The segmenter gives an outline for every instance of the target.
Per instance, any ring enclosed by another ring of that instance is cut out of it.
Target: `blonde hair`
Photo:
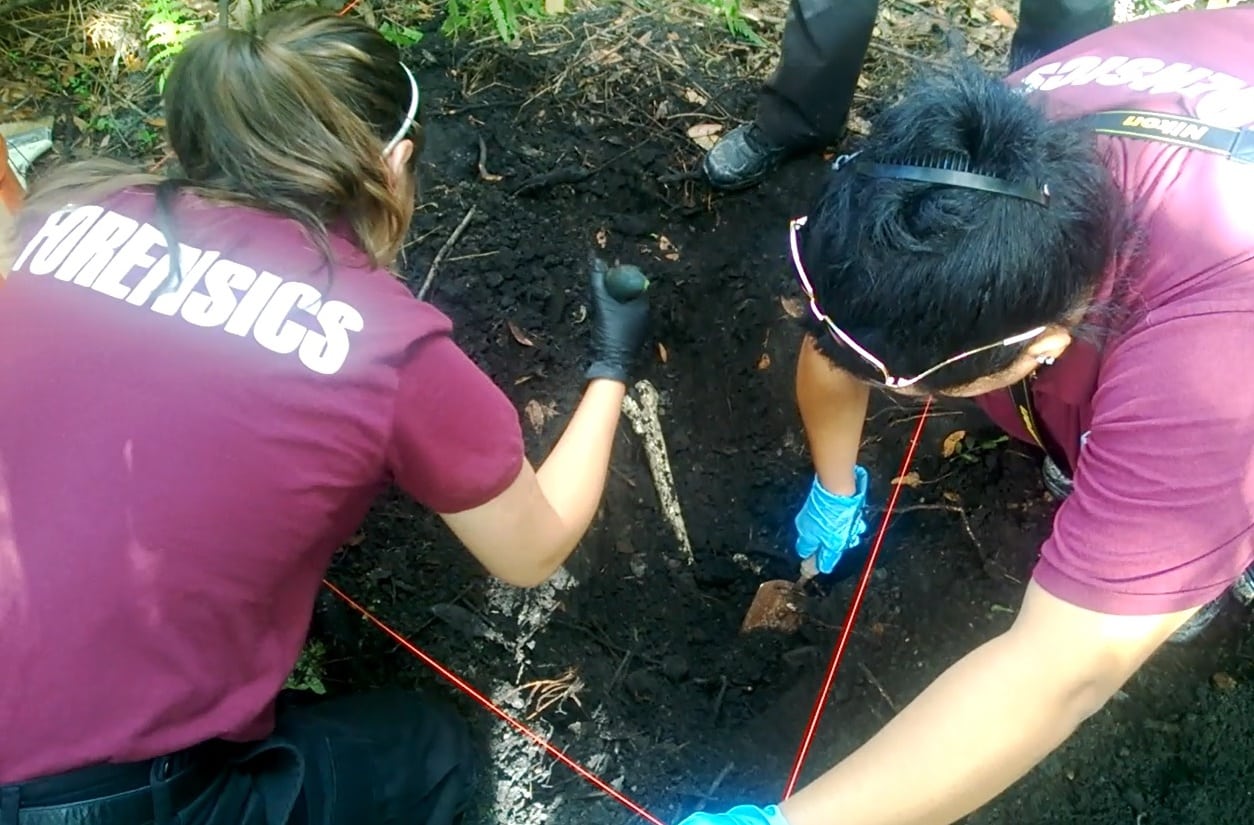
[[[294,9],[263,16],[248,30],[214,28],[194,37],[175,61],[163,95],[169,140],[182,174],[164,179],[105,161],[69,166],[44,181],[27,206],[34,213],[53,211],[71,201],[82,202],[133,186],[157,187],[160,213],[166,211],[178,190],[186,189],[214,200],[245,205],[285,215],[300,222],[329,259],[328,226],[351,227],[354,241],[374,266],[388,266],[395,258],[408,231],[417,184],[412,173],[395,182],[383,156],[384,146],[404,124],[414,94],[397,48],[364,22],[313,9]],[[171,235],[172,214],[165,214],[162,230]],[[414,126],[415,157],[421,147],[421,132]]]

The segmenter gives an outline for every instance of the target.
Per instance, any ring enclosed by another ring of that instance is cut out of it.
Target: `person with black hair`
[[[877,18],[879,0],[792,0],[783,33],[780,63],[761,91],[754,120],[731,130],[707,154],[702,165],[706,178],[715,189],[736,190],[757,184],[785,159],[837,141],[844,128]],[[1115,0],[1021,0],[1019,24],[1011,41],[1009,65],[1015,71],[1038,57],[1112,24]]]
[[[789,244],[795,277],[812,315],[798,365],[797,396],[817,472],[798,522],[798,550],[828,572],[860,537],[867,479],[856,458],[870,389],[908,396],[971,397],[1008,433],[1048,454],[1051,483],[1064,498],[1012,626],[960,659],[864,746],[782,804],[692,815],[684,825],[949,825],[979,808],[1027,772],[1105,704],[1164,641],[1194,638],[1228,598],[1254,603],[1254,362],[1239,356],[1254,344],[1254,52],[1254,7],[1161,16],[1118,26],[1052,54],[1004,82],[968,67],[924,78],[879,116],[861,151],[838,162],[810,215],[790,223]]]

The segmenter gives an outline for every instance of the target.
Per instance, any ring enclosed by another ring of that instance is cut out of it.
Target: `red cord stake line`
[[[472,686],[383,622],[329,581],[323,580],[328,589],[419,659],[494,715],[498,717],[587,781],[641,818],[655,825],[666,824],[602,779],[555,747],[543,737],[499,707]]]
[[[895,507],[903,485],[894,484],[877,534],[864,563],[862,572],[852,599],[820,691],[815,704],[783,794],[784,799],[791,797],[798,783],[801,771],[814,739],[837,673],[845,652],[864,598]],[[927,398],[897,476],[904,476],[910,467],[932,404],[932,398]]]

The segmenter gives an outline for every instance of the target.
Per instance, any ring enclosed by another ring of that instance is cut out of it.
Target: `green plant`
[[[322,679],[324,672],[325,648],[320,641],[310,639],[305,645],[292,672],[286,681],[285,688],[293,690],[309,691],[318,695],[324,695],[327,691]]]
[[[721,13],[729,32],[734,36],[760,46],[766,45],[761,37],[750,27],[741,11],[741,0],[696,0],[700,3],[713,8]]]
[[[543,0],[447,0],[446,17],[441,29],[447,36],[454,37],[466,32],[481,31],[490,22],[495,28],[497,34],[504,42],[514,42],[519,34],[519,19],[523,16],[537,17],[545,13]]]
[[[424,32],[412,27],[393,23],[389,21],[385,21],[379,25],[379,31],[385,39],[402,49],[412,46],[421,40]]]
[[[982,454],[995,450],[998,446],[1009,441],[1008,436],[1003,435],[982,441],[978,441],[968,436],[956,441],[952,448],[952,458],[970,463],[978,462]]]
[[[158,73],[158,92],[163,90],[175,57],[180,53],[189,39],[200,30],[200,19],[182,0],[146,0],[147,17],[144,24],[149,70]]]

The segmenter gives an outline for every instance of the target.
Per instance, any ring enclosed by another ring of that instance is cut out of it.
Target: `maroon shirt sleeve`
[[[1080,455],[1073,494],[1060,507],[1051,537],[1044,544],[1034,580],[1052,595],[1081,607],[1110,614],[1155,615],[1201,606],[1219,595],[1254,561],[1254,363],[1248,355],[1252,313],[1198,303],[1188,313],[1150,319],[1112,348],[1100,375],[1091,429]]]
[[[499,495],[518,477],[525,456],[519,416],[507,397],[446,335],[433,335],[420,341],[400,369],[391,440],[387,454],[388,466],[397,484],[419,502],[438,513],[456,513],[482,505]]]

